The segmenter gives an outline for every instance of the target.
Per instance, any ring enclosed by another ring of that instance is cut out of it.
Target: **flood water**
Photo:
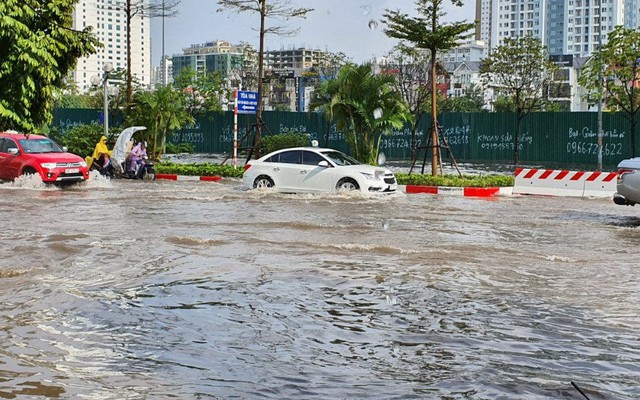
[[[238,181],[211,182],[96,180],[86,187],[61,190],[16,184],[0,184],[0,398],[119,399],[221,398],[258,399],[536,399],[583,398],[570,382],[577,384],[590,399],[637,399],[640,395],[640,280],[639,276],[640,208],[616,206],[611,200],[520,196],[485,199],[435,195],[402,195],[372,198],[355,195],[306,196],[241,190]]]

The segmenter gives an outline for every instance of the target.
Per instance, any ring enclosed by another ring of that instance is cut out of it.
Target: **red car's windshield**
[[[56,143],[49,139],[22,139],[19,141],[25,153],[61,153],[65,151]]]

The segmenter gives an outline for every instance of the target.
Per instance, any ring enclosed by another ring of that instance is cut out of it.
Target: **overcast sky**
[[[393,47],[396,41],[385,36],[381,19],[385,9],[397,9],[410,14],[415,14],[415,0],[291,0],[291,4],[297,7],[315,8],[305,19],[295,19],[288,22],[287,26],[300,28],[297,37],[282,37],[266,36],[265,41],[266,50],[275,50],[305,47],[335,52],[343,52],[355,62],[369,61],[373,56],[383,56]],[[218,3],[214,0],[182,0],[176,17],[164,19],[165,55],[181,54],[183,48],[209,41],[224,40],[232,43],[247,42],[258,48],[259,42],[258,32],[251,28],[259,25],[259,16],[255,14],[238,14],[227,11],[217,13]],[[454,7],[447,3],[445,21],[473,21],[475,13],[475,1],[466,0],[463,7]],[[152,39],[153,65],[158,67],[162,54],[162,24],[160,18],[152,20]],[[277,21],[269,20],[268,25],[283,25]]]

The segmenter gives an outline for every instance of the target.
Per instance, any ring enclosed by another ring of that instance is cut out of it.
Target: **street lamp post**
[[[104,136],[108,137],[109,126],[108,117],[108,83],[109,73],[113,70],[113,66],[111,62],[106,62],[103,66],[103,75],[101,79],[98,75],[91,77],[91,83],[95,86],[99,86],[102,82],[103,90],[103,103],[104,111],[103,109],[104,117]]]

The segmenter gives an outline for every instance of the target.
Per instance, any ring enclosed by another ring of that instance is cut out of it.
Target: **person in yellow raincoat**
[[[97,166],[99,171],[104,175],[112,175],[113,167],[112,169],[110,158],[110,153],[107,146],[107,138],[103,135],[100,140],[96,145],[92,157],[93,162]]]

